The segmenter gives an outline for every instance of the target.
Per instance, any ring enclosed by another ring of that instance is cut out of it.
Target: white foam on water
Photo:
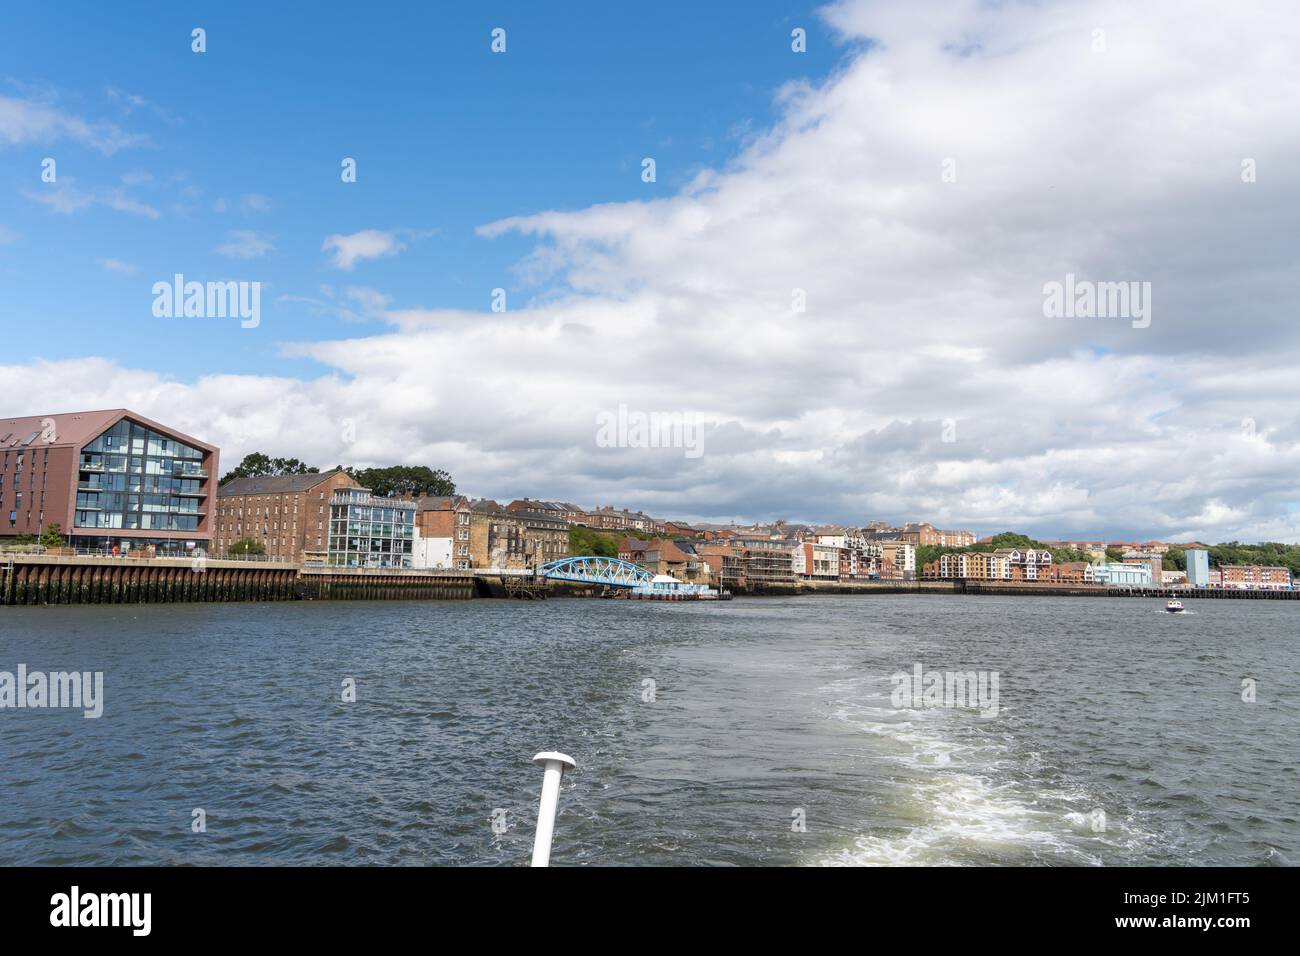
[[[1004,742],[1004,735],[983,735],[957,722],[982,720],[975,714],[940,709],[902,710],[889,706],[887,698],[858,680],[837,682],[823,689],[833,695],[831,717],[877,739],[880,746],[871,760],[902,793],[891,814],[897,820],[916,819],[916,825],[902,830],[896,822],[874,833],[869,826],[851,845],[816,862],[821,865],[956,865],[982,863],[1056,862],[1074,865],[1099,865],[1104,847],[1132,836],[1123,821],[1108,820],[1106,833],[1093,833],[1094,810],[1106,810],[1085,791],[1048,790],[1026,793],[1023,784],[1000,781],[1010,760],[1030,775],[1042,765],[1039,753],[1019,762]]]

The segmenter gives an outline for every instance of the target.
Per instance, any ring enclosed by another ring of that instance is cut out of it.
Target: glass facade
[[[332,566],[378,568],[409,568],[413,566],[412,559],[416,506],[415,502],[373,497],[369,489],[353,488],[335,492],[330,501],[329,537],[327,563]]]
[[[207,475],[203,468],[203,450],[189,446],[124,418],[84,447],[80,454],[74,528],[101,531],[113,529],[146,531],[195,532],[201,521]]]

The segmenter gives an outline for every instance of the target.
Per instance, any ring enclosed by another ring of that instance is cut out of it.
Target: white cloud
[[[0,244],[6,244],[15,242],[18,238],[18,234],[3,224],[0,224]]]
[[[248,213],[262,213],[269,212],[272,207],[272,203],[270,199],[263,195],[255,193],[252,193],[241,196],[240,201],[240,207],[243,212]]]
[[[406,247],[392,232],[371,229],[356,232],[349,235],[335,234],[326,238],[321,250],[333,253],[333,267],[350,272],[359,260],[394,256]]]
[[[271,237],[261,235],[251,230],[235,230],[227,232],[227,241],[216,248],[217,252],[224,256],[241,259],[249,259],[260,258],[275,248]]]
[[[98,204],[120,211],[155,219],[160,218],[160,213],[156,208],[133,197],[123,188],[100,189],[92,191],[81,190],[73,177],[60,177],[57,182],[23,190],[23,194],[26,198],[46,206],[53,212],[69,215]]]
[[[47,146],[62,140],[71,140],[109,155],[124,148],[142,145],[148,142],[147,137],[126,132],[113,123],[105,121],[90,121],[62,110],[51,102],[30,98],[26,99],[0,95],[0,146],[33,144],[40,146]]]
[[[114,272],[129,275],[134,275],[138,271],[136,266],[115,258],[107,258],[98,260],[105,271]]]

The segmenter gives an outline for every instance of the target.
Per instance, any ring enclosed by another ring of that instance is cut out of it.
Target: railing
[[[145,560],[150,559],[187,560],[204,559],[216,561],[243,561],[261,563],[294,563],[288,557],[272,555],[211,554],[199,549],[176,551],[155,551],[150,555],[148,547],[142,547],[115,551],[99,548],[47,548],[40,545],[0,547],[0,559],[11,556],[91,557],[125,560]]]

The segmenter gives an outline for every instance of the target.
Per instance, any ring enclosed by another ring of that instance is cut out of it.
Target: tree
[[[236,555],[261,555],[265,554],[265,546],[259,541],[249,538],[244,538],[235,542],[229,549],[228,553]]]
[[[40,536],[40,544],[47,548],[62,548],[65,543],[61,530],[60,524],[56,522],[51,522]]]
[[[380,468],[346,468],[347,473],[362,486],[370,489],[376,495],[382,497],[406,494],[417,496],[443,496],[456,494],[456,486],[449,473],[443,470],[433,470],[426,466],[392,466]]]
[[[307,465],[297,458],[272,458],[260,452],[247,454],[240,464],[223,476],[219,483],[223,485],[236,478],[309,474],[319,473],[319,468]]]

